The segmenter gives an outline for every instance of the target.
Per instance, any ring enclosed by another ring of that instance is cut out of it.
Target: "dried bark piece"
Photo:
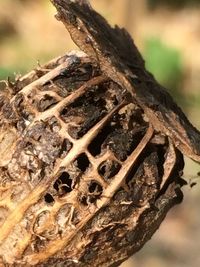
[[[163,132],[172,139],[177,148],[183,153],[194,160],[200,162],[200,133],[188,120],[182,111],[174,102],[170,95],[157,83],[152,75],[145,70],[144,62],[141,56],[133,42],[130,36],[125,29],[120,29],[119,27],[111,28],[102,16],[94,11],[90,5],[85,1],[55,0],[51,2],[56,6],[58,13],[56,17],[63,22],[75,43],[85,52],[99,62],[101,69],[109,77],[129,91],[133,97],[144,110],[149,119],[154,122],[154,126],[157,131]]]
[[[75,40],[88,55],[82,52],[73,52],[47,63],[12,83],[8,82],[4,89],[0,94],[0,157],[0,266],[117,266],[144,245],[158,228],[171,207],[181,202],[183,196],[181,190],[183,183],[181,177],[184,164],[182,152],[198,160],[198,146],[195,155],[194,148],[199,133],[188,122],[166,94],[166,103],[160,100],[165,93],[160,91],[152,77],[144,69],[144,63],[127,34],[119,29],[112,30],[104,20],[84,1],[53,0],[59,11],[59,18],[63,20]],[[181,133],[194,134],[184,142],[181,142]],[[166,110],[166,119],[170,113],[176,115],[170,122],[163,117]],[[150,78],[151,87],[143,85]],[[146,78],[141,83],[136,76]],[[180,138],[176,135],[180,125]],[[137,88],[132,85],[136,82],[140,84]],[[155,92],[160,93],[156,97]]]

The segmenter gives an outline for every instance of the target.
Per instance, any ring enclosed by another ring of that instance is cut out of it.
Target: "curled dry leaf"
[[[182,200],[181,186],[185,183],[181,178],[184,165],[183,154],[200,162],[200,134],[189,122],[167,93],[145,69],[143,60],[127,32],[117,27],[112,29],[102,17],[94,11],[86,1],[52,0],[58,11],[57,18],[65,24],[73,39],[83,52],[75,51],[55,59],[43,66],[39,67],[13,83],[9,81],[0,95],[0,149],[1,153],[0,166],[0,266],[117,266],[131,255],[140,249],[151,237],[165,217],[169,209]]]

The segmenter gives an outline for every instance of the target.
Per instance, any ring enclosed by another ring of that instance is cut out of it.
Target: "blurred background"
[[[97,11],[107,18],[112,25],[117,24],[127,29],[132,35],[137,46],[145,58],[147,69],[153,73],[159,82],[167,88],[196,127],[200,130],[200,0],[100,0],[90,0]],[[24,74],[36,66],[38,61],[42,64],[55,57],[63,54],[72,49],[77,49],[71,40],[63,25],[54,18],[55,10],[48,0],[1,0],[0,17],[0,80],[20,74]],[[200,183],[196,173],[200,170],[200,166],[187,159],[184,175],[191,186],[184,186],[185,198],[183,204],[176,207],[170,212],[158,231],[143,249],[122,265],[124,267],[195,267],[200,266],[200,206]]]

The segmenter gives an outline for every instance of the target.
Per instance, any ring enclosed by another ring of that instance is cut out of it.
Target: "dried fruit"
[[[184,164],[182,152],[196,160],[200,160],[199,133],[188,121],[166,92],[161,89],[150,74],[145,71],[142,59],[127,33],[119,28],[112,29],[85,1],[53,0],[58,10],[58,18],[63,21],[77,44],[87,53],[73,52],[58,58],[24,76],[13,83],[8,82],[0,96],[1,113],[0,144],[1,157],[0,162],[0,265],[8,266],[118,266],[122,261],[141,248],[157,229],[170,208],[182,200],[181,187],[183,183],[181,177]]]

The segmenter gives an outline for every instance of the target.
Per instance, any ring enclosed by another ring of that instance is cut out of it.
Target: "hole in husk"
[[[53,186],[56,191],[58,191],[59,195],[63,195],[72,191],[72,179],[71,179],[69,174],[67,172],[63,172],[60,176],[55,182]]]
[[[79,157],[74,161],[76,162],[74,162],[77,167],[83,172],[85,172],[88,167],[89,167],[90,163],[90,162],[88,158],[85,153],[80,154]]]
[[[46,195],[45,193],[44,199],[47,204],[51,204],[54,203],[54,199],[52,195],[48,193]]]

